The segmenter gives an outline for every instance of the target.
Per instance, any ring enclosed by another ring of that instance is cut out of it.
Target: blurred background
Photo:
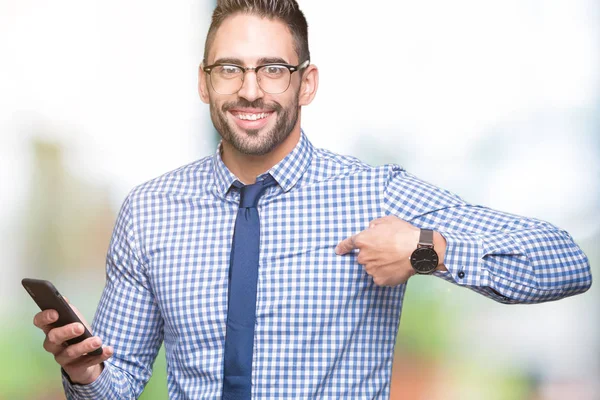
[[[469,202],[546,220],[569,231],[589,257],[596,278],[600,267],[600,4],[597,0],[507,0],[335,1],[299,0],[309,22],[312,62],[320,67],[320,91],[312,105],[303,109],[303,128],[315,145],[358,157],[372,164],[399,163],[416,176],[461,195]],[[215,151],[217,140],[206,106],[198,99],[195,82],[214,1],[168,2],[150,1],[0,0],[0,248],[3,276],[0,282],[0,399],[62,399],[59,367],[42,348],[43,334],[30,324],[37,308],[19,284],[22,277],[49,278],[91,321],[104,283],[104,258],[118,208],[129,190],[136,185]],[[398,337],[392,383],[392,399],[600,399],[600,289],[597,283],[584,295],[535,306],[503,305],[432,277],[415,277],[409,283]],[[141,399],[167,399],[164,354],[155,362],[155,373]]]

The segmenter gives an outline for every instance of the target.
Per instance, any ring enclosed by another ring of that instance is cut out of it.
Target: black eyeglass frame
[[[217,91],[213,84],[211,78],[211,85],[215,91],[220,94],[234,94],[238,92],[242,88],[244,80],[245,75],[247,71],[253,71],[257,74],[260,69],[271,66],[279,66],[287,68],[290,72],[290,79],[287,87],[283,91],[275,93],[268,92],[266,93],[273,94],[280,94],[285,92],[289,87],[291,83],[291,75],[296,72],[309,66],[311,61],[307,59],[303,62],[297,65],[293,65],[282,63],[270,63],[259,65],[255,67],[244,67],[236,64],[230,63],[218,63],[203,67],[203,71],[211,77],[212,70],[216,67],[223,66],[227,66],[239,68],[242,72],[242,84],[239,89],[235,92],[231,93],[221,93]],[[260,88],[260,82],[257,82]]]

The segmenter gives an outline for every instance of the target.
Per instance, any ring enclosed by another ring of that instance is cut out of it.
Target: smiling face
[[[290,85],[285,92],[278,94],[265,93],[258,85],[256,74],[252,71],[245,73],[242,87],[237,93],[228,95],[216,93],[211,85],[209,76],[200,69],[200,80],[199,89],[202,100],[209,104],[212,122],[226,144],[243,154],[258,156],[268,154],[284,143],[300,135],[300,106],[310,103],[316,90],[316,82],[308,87],[311,92],[307,97],[307,86],[300,81],[304,80],[298,72],[292,73]],[[226,62],[247,67],[253,67],[272,62],[296,65],[306,60],[299,60],[294,47],[294,40],[288,28],[280,20],[263,18],[247,14],[236,14],[226,19],[218,29],[208,53],[207,65]],[[316,70],[311,65],[304,73],[304,79],[309,75],[315,80]]]

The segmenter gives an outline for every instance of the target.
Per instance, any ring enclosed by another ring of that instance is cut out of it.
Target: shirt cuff
[[[80,400],[87,399],[102,399],[106,398],[106,393],[110,393],[110,386],[111,382],[110,375],[110,364],[104,361],[104,367],[101,373],[96,380],[89,384],[84,385],[73,383],[67,373],[61,368],[63,386],[68,399],[76,399]]]
[[[475,236],[470,234],[460,233],[450,233],[438,232],[446,239],[446,251],[444,257],[444,265],[448,271],[435,271],[433,274],[462,286],[487,286],[489,282],[489,273],[483,266],[483,260],[484,253],[482,240]]]
[[[487,254],[508,254],[515,255],[519,253],[512,243],[504,243],[507,239],[504,234],[491,242],[496,244],[491,246],[482,238],[473,234],[461,233],[446,233],[440,232],[446,240],[446,250],[444,261],[447,271],[434,271],[433,275],[437,276],[447,281],[461,286],[465,286],[490,298],[499,302],[508,304],[516,302],[510,298],[516,283],[495,275],[494,271],[490,271],[484,259]]]

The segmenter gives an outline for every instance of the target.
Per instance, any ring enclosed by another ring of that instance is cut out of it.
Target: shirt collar
[[[305,173],[311,162],[314,148],[302,130],[300,138],[294,149],[283,159],[268,171],[275,179],[284,192],[291,190]],[[228,191],[237,178],[226,166],[222,160],[221,155],[221,143],[219,143],[217,150],[213,158],[215,184],[220,195],[225,196]]]

